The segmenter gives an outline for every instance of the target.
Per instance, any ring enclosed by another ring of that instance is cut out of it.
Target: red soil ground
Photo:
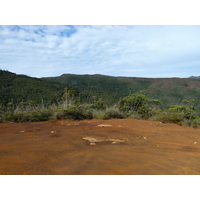
[[[49,175],[53,174],[58,175],[158,175],[162,174],[171,175],[200,174],[200,129],[195,129],[186,127],[182,127],[174,124],[162,124],[158,122],[130,119],[120,119],[116,120],[111,120],[69,121],[44,122],[15,124],[17,123],[0,123],[0,174],[19,175]],[[97,126],[103,124],[112,126]]]

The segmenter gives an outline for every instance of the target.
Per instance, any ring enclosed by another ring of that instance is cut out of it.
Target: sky
[[[74,25],[16,25],[2,25],[0,28],[0,69],[7,70],[19,74],[23,74],[34,77],[41,77],[58,76],[65,73],[78,74],[101,74],[113,76],[144,77],[160,78],[167,77],[181,77],[200,76],[200,25],[118,25]]]

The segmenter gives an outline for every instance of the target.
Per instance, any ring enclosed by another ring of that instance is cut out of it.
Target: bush
[[[109,107],[110,108],[106,108],[105,113],[105,117],[109,119],[113,118],[120,119],[124,118],[124,117],[120,112],[119,108]]]
[[[30,122],[45,121],[49,120],[49,119],[52,114],[50,111],[34,111],[32,112],[13,113],[4,113],[1,115],[2,121],[8,122],[6,121],[15,122]]]
[[[101,110],[105,109],[108,104],[108,102],[107,101],[103,101],[100,97],[97,101],[95,100],[91,107],[92,108],[97,110]]]
[[[86,110],[82,112],[82,113],[84,117],[84,119],[92,119],[93,118],[92,111],[90,110]]]
[[[70,120],[97,119],[108,119],[115,118],[115,119],[128,117],[130,118],[145,119],[149,119],[163,122],[164,123],[176,123],[176,124],[194,127],[200,127],[200,120],[199,116],[195,112],[196,108],[194,106],[194,98],[188,101],[184,99],[181,105],[172,105],[167,110],[162,111],[158,108],[161,103],[157,100],[148,99],[144,94],[136,93],[123,98],[119,101],[117,106],[113,107],[106,107],[108,103],[100,99],[96,101],[92,104],[77,104],[75,107],[75,104],[67,104],[67,109],[65,109],[66,106],[62,104],[58,105],[53,105],[48,107],[44,107],[44,105],[39,106],[35,106],[29,102],[22,102],[18,105],[15,105],[11,102],[6,105],[0,105],[0,122],[5,122],[9,121],[14,122],[35,122],[40,121],[68,119]]]
[[[93,118],[92,113],[93,108],[92,110],[92,104],[82,104],[78,106],[77,109],[84,115],[85,119],[92,119]]]
[[[85,105],[83,106],[72,106],[67,108],[69,109],[60,109],[58,110],[56,115],[56,119],[60,120],[63,119],[76,120],[91,119],[93,118],[91,109],[85,109],[88,107]],[[84,107],[86,106],[86,108]]]
[[[160,113],[152,117],[151,116],[151,120],[159,121],[163,123],[175,123],[181,125],[183,125],[184,115],[179,113],[173,113],[165,111],[165,112]]]
[[[135,93],[121,99],[120,100],[118,103],[120,111],[121,111],[127,114],[131,114],[132,112],[137,111],[143,107],[146,103],[148,100],[146,96],[142,94]]]
[[[106,115],[105,110],[95,110],[95,108],[92,112],[92,117],[95,119],[104,119],[102,120],[107,119],[108,119]]]
[[[118,108],[110,107],[107,108],[103,110],[98,110],[94,109],[92,110],[92,114],[93,118],[98,119],[103,119],[103,120],[115,118],[116,119],[121,119],[125,117],[120,113],[120,112]]]
[[[140,115],[136,112],[134,112],[128,116],[128,118],[133,119],[142,119],[141,115]]]
[[[191,106],[191,103],[195,101],[194,100],[190,100],[190,101],[183,100],[183,105],[175,105],[169,106],[171,107],[165,110],[165,111],[158,114],[153,117],[152,119],[163,122],[164,123],[176,123],[176,124],[188,126],[195,127],[199,126],[200,124],[199,116],[195,113],[196,108],[193,106]]]
[[[85,118],[82,112],[74,110],[63,110],[62,112],[57,114],[57,119],[60,120],[64,119],[75,120],[81,120],[85,119]]]
[[[191,123],[188,123],[188,126],[195,128],[198,128],[200,125],[200,119],[195,119],[189,122]]]
[[[125,114],[127,117],[137,113],[138,116],[139,114],[141,118],[143,118],[147,119],[153,115],[155,114],[156,109],[158,109],[158,107],[153,106],[161,104],[161,102],[157,100],[151,100],[146,97],[146,95],[138,93],[135,93],[121,99],[120,100],[118,103],[119,108],[121,112]]]

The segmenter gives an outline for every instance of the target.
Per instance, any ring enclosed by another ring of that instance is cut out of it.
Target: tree
[[[62,97],[61,98],[63,101],[64,109],[66,109],[68,105],[72,105],[74,102],[74,94],[75,90],[71,90],[67,88],[65,88],[64,91],[64,93]]]
[[[156,100],[151,100],[146,97],[146,95],[139,93],[135,93],[121,99],[120,100],[118,103],[118,104],[120,111],[129,115],[135,112],[139,114],[140,116],[145,118],[152,114],[153,111],[152,106],[154,104],[159,105],[160,103],[160,101]]]

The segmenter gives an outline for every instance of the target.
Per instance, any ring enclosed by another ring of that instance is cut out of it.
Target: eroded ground
[[[182,174],[200,174],[200,129],[195,129],[186,127],[182,127],[174,124],[163,124],[158,122],[130,119],[120,119],[116,120],[109,120],[71,121],[42,122],[22,124],[10,123],[0,123],[0,175],[8,174],[11,175],[15,174],[20,175],[26,174],[41,175],[49,174],[64,175],[126,175],[137,175]]]

